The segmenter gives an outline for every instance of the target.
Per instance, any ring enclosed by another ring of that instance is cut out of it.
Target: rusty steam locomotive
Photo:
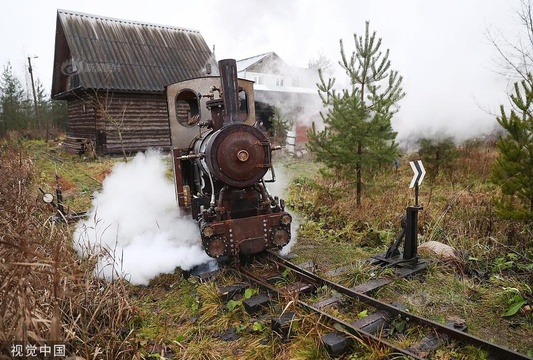
[[[270,194],[265,183],[276,180],[272,163],[272,147],[268,137],[255,124],[253,81],[238,78],[235,59],[219,60],[219,75],[196,78],[166,86],[166,93],[171,134],[173,165],[178,205],[197,221],[201,235],[203,249],[213,258],[254,254],[273,248],[282,248],[290,242],[292,217],[285,209],[284,201]]]

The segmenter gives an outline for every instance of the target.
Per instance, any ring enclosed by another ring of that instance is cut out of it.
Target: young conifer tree
[[[11,64],[9,63],[3,67],[3,71],[0,77],[0,135],[3,135],[3,132],[7,130],[22,130],[28,128],[30,121],[26,110],[28,110],[27,102],[25,102],[23,88],[18,78],[14,75]]]
[[[384,53],[380,50],[382,38],[376,38],[376,32],[370,33],[369,22],[366,22],[364,37],[354,34],[355,49],[349,58],[346,54],[342,40],[340,40],[341,61],[339,63],[344,70],[350,82],[349,88],[338,91],[334,90],[335,78],[324,79],[323,73],[319,69],[320,81],[317,85],[323,104],[327,109],[327,115],[321,114],[326,128],[317,132],[314,125],[308,133],[309,140],[308,147],[313,154],[337,175],[344,178],[352,178],[355,174],[356,192],[356,203],[359,208],[361,201],[363,172],[385,163],[391,164],[397,154],[396,133],[392,130],[391,119],[398,110],[397,104],[405,95],[401,86],[402,78],[397,71],[391,70],[388,48]]]
[[[514,84],[514,94],[510,95],[513,107],[508,117],[502,105],[500,109],[502,115],[496,118],[498,122],[508,133],[497,141],[499,155],[492,169],[492,181],[500,187],[503,194],[508,196],[496,204],[501,216],[508,218],[520,220],[533,220],[533,76],[530,72],[525,79]]]
[[[273,145],[277,145],[284,146],[287,140],[287,135],[293,126],[293,122],[283,114],[279,108],[275,108],[273,114],[270,118],[271,124],[270,133],[270,137],[272,141]]]

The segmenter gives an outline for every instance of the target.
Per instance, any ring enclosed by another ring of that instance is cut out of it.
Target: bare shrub
[[[131,339],[137,311],[131,304],[129,298],[129,285],[121,280],[106,282],[94,277],[93,270],[94,259],[80,261],[71,244],[72,229],[66,224],[51,222],[48,217],[50,210],[39,199],[34,177],[35,170],[30,154],[12,144],[0,146],[0,227],[2,231],[0,238],[0,354],[8,355],[13,342],[38,345],[49,343],[62,343],[66,345],[68,354],[75,354],[84,358],[131,359],[136,350]]]

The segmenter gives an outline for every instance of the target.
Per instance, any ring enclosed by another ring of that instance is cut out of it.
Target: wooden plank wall
[[[86,138],[94,142],[98,155],[109,154],[122,154],[123,147],[127,154],[132,154],[152,148],[158,148],[168,152],[170,148],[170,133],[166,100],[165,95],[102,93],[95,95],[86,94],[83,98],[69,101],[69,126],[68,137]],[[122,142],[119,136],[122,135]]]
[[[68,123],[67,132],[67,137],[80,138],[84,138],[95,142],[96,131],[95,133],[95,111],[92,100],[89,96],[85,95],[85,96],[67,100]]]
[[[96,99],[97,116],[96,129],[104,131],[106,140],[106,149],[108,154],[117,154],[122,153],[122,145],[128,154],[145,150],[149,148],[158,148],[168,151],[170,147],[170,133],[166,100],[165,95],[133,94],[101,94]],[[119,138],[122,134],[122,142]]]

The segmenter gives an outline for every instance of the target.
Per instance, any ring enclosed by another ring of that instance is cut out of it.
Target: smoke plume
[[[285,192],[290,184],[291,178],[286,169],[280,164],[274,163],[275,175],[275,182],[269,183],[266,184],[268,191],[274,196],[278,196],[283,199]],[[279,252],[283,256],[288,255],[293,247],[297,242],[297,234],[299,226],[300,226],[301,220],[297,213],[290,209],[286,209],[291,215],[293,219],[291,226],[291,241]],[[268,172],[265,178],[269,176]]]
[[[184,270],[188,270],[195,266],[206,262],[210,259],[201,248],[200,237],[197,226],[190,217],[180,216],[176,201],[173,183],[164,175],[168,168],[163,157],[159,152],[151,150],[145,153],[138,153],[131,162],[117,164],[110,175],[104,180],[102,192],[95,194],[91,210],[87,219],[79,223],[74,234],[74,244],[78,252],[84,257],[95,256],[98,260],[95,271],[98,276],[108,279],[121,276],[134,284],[148,284],[150,280],[159,274],[172,272],[178,267]]]

